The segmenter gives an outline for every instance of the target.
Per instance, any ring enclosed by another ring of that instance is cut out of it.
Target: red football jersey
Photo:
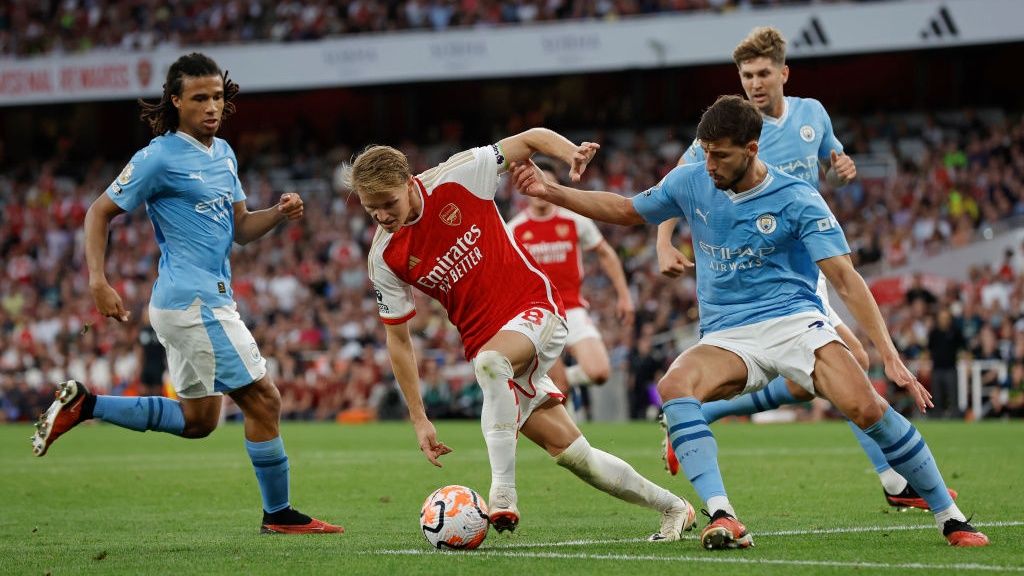
[[[583,278],[582,251],[595,249],[603,240],[603,236],[591,219],[557,206],[554,211],[545,217],[538,217],[526,209],[508,222],[515,237],[528,251],[555,285],[566,308],[587,307],[587,301],[579,294]]]
[[[502,218],[494,201],[499,174],[508,168],[497,145],[459,152],[440,165],[417,176],[415,180],[423,205],[419,218],[392,234],[378,227],[369,255],[369,274],[375,288],[380,316],[385,323],[400,324],[416,315],[411,286],[443,304],[450,320],[460,332],[467,359],[472,359],[480,348],[507,322],[528,308],[542,308],[564,316],[564,310],[557,292],[534,260],[517,244]]]

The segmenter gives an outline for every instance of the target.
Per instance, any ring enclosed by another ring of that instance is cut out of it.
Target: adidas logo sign
[[[793,44],[794,49],[815,48],[822,48],[827,47],[830,43],[822,25],[820,20],[816,17],[812,17],[810,21],[795,37]]]
[[[920,36],[923,40],[934,39],[954,38],[959,36],[959,30],[948,9],[946,6],[942,6],[937,13],[920,32]]]

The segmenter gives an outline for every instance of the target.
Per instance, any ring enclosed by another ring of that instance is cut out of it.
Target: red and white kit
[[[540,217],[525,210],[510,220],[509,225],[515,237],[528,251],[555,285],[567,310],[568,332],[567,345],[573,345],[586,337],[601,338],[587,311],[588,303],[580,293],[583,277],[582,253],[597,248],[604,240],[598,228],[591,219],[557,206],[550,214]]]
[[[416,288],[442,304],[461,335],[467,359],[473,359],[481,346],[511,320],[530,309],[546,310],[564,318],[564,310],[558,294],[538,265],[515,241],[503,220],[494,201],[499,175],[508,169],[499,147],[494,145],[460,152],[440,165],[419,175],[414,179],[423,207],[419,218],[392,234],[378,227],[369,255],[369,267],[382,321],[392,324],[404,323],[416,314],[411,287]]]

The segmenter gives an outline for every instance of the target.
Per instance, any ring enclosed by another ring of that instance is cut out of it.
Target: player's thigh
[[[888,405],[876,392],[864,372],[847,349],[839,342],[831,342],[815,350],[815,362],[812,377],[817,394],[831,401],[841,412],[862,428],[866,428],[880,419]]]
[[[481,347],[479,351],[492,350],[502,355],[509,360],[516,378],[531,374],[538,376],[545,374],[554,362],[559,359],[563,350],[567,331],[565,320],[555,313],[541,308],[532,308],[522,312],[510,320],[489,340]]]
[[[563,405],[552,398],[535,409],[520,429],[521,433],[546,451],[552,456],[556,456],[562,452],[581,436],[581,432],[571,418]]]
[[[271,419],[276,419],[280,412],[281,396],[268,374],[264,376],[251,384],[231,391],[229,394],[234,402],[238,405],[246,418]]]
[[[854,358],[864,371],[870,367],[868,354],[864,346],[849,327],[843,322],[838,324],[833,324],[834,328],[850,351]]]
[[[676,358],[658,384],[658,391],[664,401],[682,397],[694,397],[703,402],[732,397],[742,392],[748,382],[748,364],[738,353],[712,345],[698,344]]]
[[[592,337],[581,340],[570,346],[570,352],[587,375],[593,378],[600,376],[607,379],[610,368],[610,363],[607,351],[602,340],[599,338]]]
[[[536,350],[532,341],[526,336],[518,332],[506,330],[500,330],[481,347],[480,351],[491,350],[497,352],[509,360],[515,375],[519,375],[528,369],[532,364],[536,354]]]
[[[562,394],[568,394],[570,388],[567,377],[565,364],[560,357],[552,365],[548,370],[548,375]]]

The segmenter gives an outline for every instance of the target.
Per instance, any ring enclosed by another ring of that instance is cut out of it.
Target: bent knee
[[[199,439],[207,437],[216,429],[217,425],[216,421],[201,420],[201,421],[186,422],[181,435],[186,438],[193,439]]]
[[[503,380],[511,377],[513,372],[510,360],[504,355],[494,350],[485,350],[476,355],[473,361],[473,368],[478,380],[482,385],[486,382],[490,382],[500,378]]]
[[[683,371],[673,370],[665,374],[657,383],[656,389],[663,402],[677,398],[695,396],[697,380],[694,376]]]
[[[786,381],[786,385],[792,397],[798,402],[805,402],[813,400],[816,396],[795,382],[787,379]]]
[[[596,370],[588,376],[594,385],[602,385],[607,382],[610,377],[610,371],[607,367],[603,369]]]
[[[863,430],[880,421],[888,408],[888,405],[879,399],[873,402],[853,408],[846,416],[856,425]]]

